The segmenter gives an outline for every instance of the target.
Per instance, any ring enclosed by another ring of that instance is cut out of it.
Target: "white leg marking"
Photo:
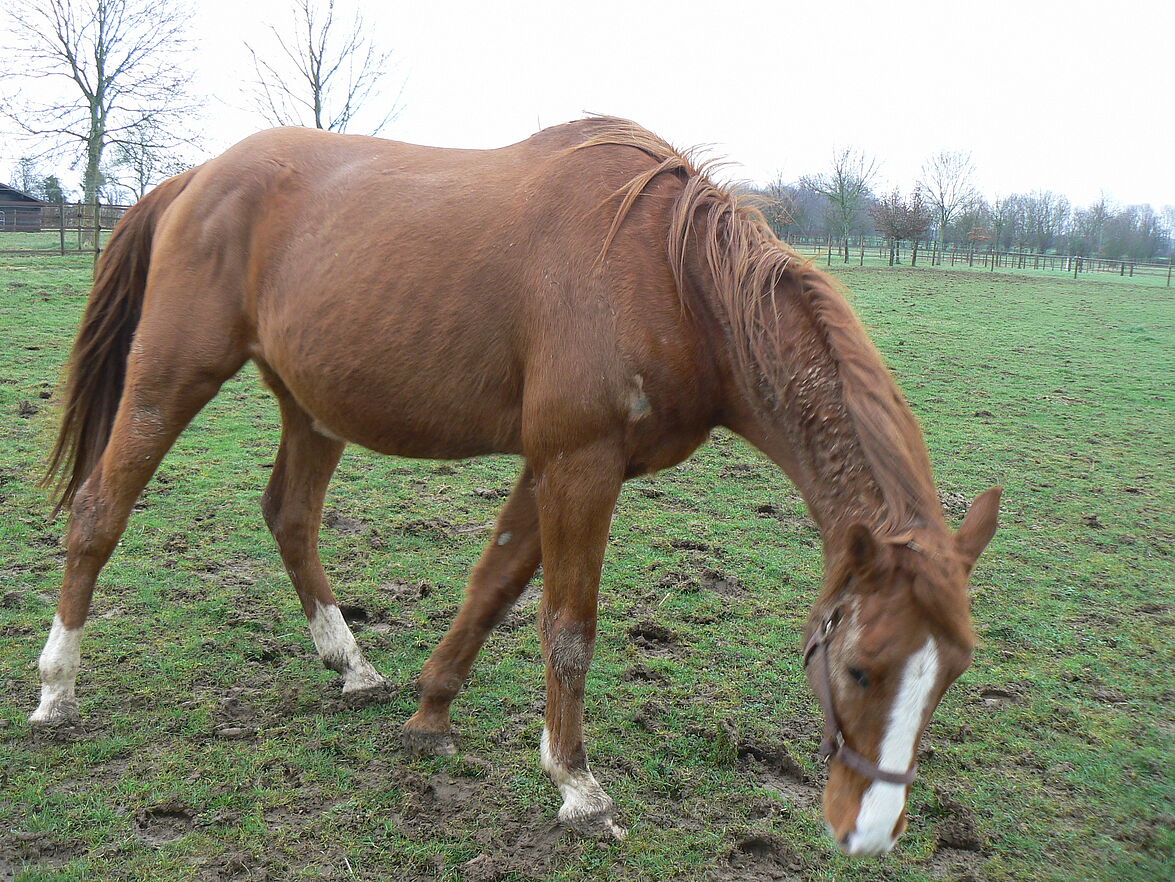
[[[340,673],[344,678],[343,689],[344,694],[383,686],[387,682],[365,659],[350,629],[343,618],[338,606],[334,604],[326,605],[316,601],[314,615],[309,624],[312,638],[325,666]]]
[[[935,640],[930,637],[924,647],[910,656],[904,669],[900,687],[892,707],[880,751],[879,766],[886,771],[904,772],[912,765],[914,747],[922,727],[930,697],[938,681],[939,659]],[[874,855],[886,853],[894,844],[893,830],[905,805],[907,786],[874,780],[863,796],[854,831],[848,837],[844,850],[851,855]]]
[[[559,812],[559,821],[571,823],[592,818],[599,818],[617,839],[625,839],[628,830],[616,824],[612,816],[614,802],[603,790],[589,769],[575,770],[567,768],[555,760],[550,751],[548,729],[544,726],[542,733],[540,750],[542,766],[559,788],[564,800]]]
[[[29,718],[32,723],[50,723],[77,717],[77,705],[75,695],[75,684],[80,662],[80,647],[82,628],[69,629],[64,626],[59,617],[55,615],[48,639],[39,660],[39,667],[42,686],[39,706]]]

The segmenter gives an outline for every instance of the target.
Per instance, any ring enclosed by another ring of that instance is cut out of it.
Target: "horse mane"
[[[636,202],[657,177],[671,173],[680,179],[682,189],[674,201],[667,239],[667,257],[680,295],[687,290],[687,258],[690,247],[698,247],[714,282],[713,293],[732,340],[736,361],[744,377],[752,377],[763,408],[779,409],[797,390],[796,366],[783,357],[789,327],[781,319],[778,297],[795,297],[806,310],[835,368],[843,408],[886,506],[876,532],[891,541],[909,537],[932,518],[942,519],[929,458],[917,421],[837,282],[787,246],[774,233],[752,199],[712,180],[709,173],[717,162],[697,162],[698,149],[681,152],[631,120],[599,116],[590,121],[589,136],[570,151],[608,145],[632,147],[645,153],[656,162],[613,194],[620,202],[600,255],[605,255]],[[815,429],[820,417],[808,412],[809,429]],[[780,285],[786,278],[795,283],[788,289]]]

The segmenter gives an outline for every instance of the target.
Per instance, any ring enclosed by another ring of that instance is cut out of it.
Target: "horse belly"
[[[513,359],[505,347],[486,341],[476,348],[462,343],[470,338],[457,336],[427,342],[374,325],[334,326],[316,322],[312,327],[290,328],[272,337],[262,356],[312,418],[320,432],[386,454],[425,458],[463,458],[488,453],[521,453],[521,383],[511,366]]]

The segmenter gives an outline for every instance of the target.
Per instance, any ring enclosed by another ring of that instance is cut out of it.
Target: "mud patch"
[[[925,865],[928,875],[934,879],[950,880],[950,882],[983,882],[985,875],[983,871],[984,857],[980,854],[972,851],[944,848],[937,851]]]
[[[414,581],[394,580],[380,585],[379,590],[385,594],[390,601],[401,603],[416,603],[430,595],[434,589],[432,585],[422,580]]]
[[[650,620],[645,620],[629,628],[628,633],[629,641],[640,650],[648,655],[658,657],[670,657],[680,653],[679,639],[677,634],[667,627]]]
[[[533,819],[530,823],[494,839],[489,848],[462,865],[460,869],[462,882],[498,882],[507,878],[521,878],[531,880],[547,879],[556,866],[561,847],[567,834],[564,828],[555,821]]]
[[[52,871],[84,855],[87,851],[82,847],[58,841],[48,832],[13,830],[0,838],[0,880],[15,879],[27,870],[39,870]]]
[[[807,771],[782,747],[775,747],[754,743],[745,743],[738,746],[737,753],[740,767],[756,779],[763,788],[775,794],[784,801],[798,808],[809,809],[817,807],[821,800],[820,790]]]
[[[364,533],[369,529],[368,525],[361,520],[345,516],[334,510],[328,510],[323,515],[322,524],[326,527],[342,533],[355,535]]]
[[[966,806],[951,797],[940,792],[936,794],[938,798],[939,807],[944,816],[935,826],[940,850],[946,850],[981,853],[985,845],[985,838],[979,830],[974,813]]]
[[[739,840],[728,853],[724,861],[709,878],[713,882],[790,882],[794,880],[798,882],[807,878],[804,874],[805,864],[802,858],[794,852],[784,840],[772,834],[751,834]]]
[[[637,664],[624,672],[621,679],[627,682],[636,682],[669,683],[669,677],[665,674],[659,671],[654,670],[643,664]]]
[[[727,575],[715,569],[707,569],[702,572],[700,579],[700,585],[705,590],[713,592],[723,597],[730,598],[745,596],[747,592],[735,577]]]
[[[135,815],[134,824],[135,832],[141,839],[149,844],[157,846],[177,841],[187,835],[193,827],[195,815],[194,811],[182,802],[173,799],[142,810]]]
[[[979,689],[979,699],[985,704],[992,706],[1004,705],[1017,703],[1021,700],[1021,696],[1005,688],[994,686],[981,686]]]

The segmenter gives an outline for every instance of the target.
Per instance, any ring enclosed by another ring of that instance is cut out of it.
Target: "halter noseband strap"
[[[894,784],[909,785],[914,781],[917,771],[916,765],[903,773],[887,771],[850,748],[844,741],[833,702],[828,646],[836,623],[830,617],[809,639],[804,649],[804,664],[814,691],[823,711],[824,721],[824,734],[818,755],[826,761],[833,757],[850,769],[868,778]],[[815,665],[811,664],[813,656],[820,656]]]

